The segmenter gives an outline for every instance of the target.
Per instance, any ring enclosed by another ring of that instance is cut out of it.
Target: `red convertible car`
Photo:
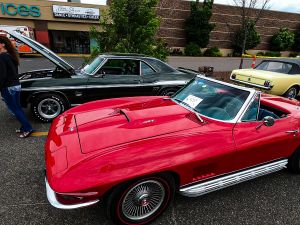
[[[156,218],[166,209],[176,192],[186,196],[195,197],[248,180],[286,168],[295,173],[300,173],[300,139],[299,135],[300,115],[300,105],[297,101],[269,95],[262,95],[253,89],[240,87],[201,76],[197,76],[182,89],[171,97],[136,97],[102,100],[84,104],[65,112],[52,123],[45,147],[47,196],[50,203],[55,207],[63,209],[71,209],[93,205],[100,201],[106,204],[108,215],[116,224],[148,224]]]

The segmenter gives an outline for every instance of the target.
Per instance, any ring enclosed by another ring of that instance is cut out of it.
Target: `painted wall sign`
[[[100,16],[100,10],[96,8],[89,8],[77,7],[67,6],[53,5],[53,13],[54,17],[61,18],[83,19],[94,20],[99,20]]]
[[[5,3],[0,2],[0,12],[2,15],[15,16],[20,15],[18,16],[26,17],[30,16],[35,17],[40,17],[41,15],[40,8],[37,6],[30,6],[23,4],[15,5],[17,4],[9,3],[5,4]]]

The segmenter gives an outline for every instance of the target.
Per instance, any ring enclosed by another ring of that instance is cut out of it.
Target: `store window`
[[[90,52],[90,41],[89,34],[88,32],[74,31],[55,31],[51,30],[49,32],[51,40],[51,48],[54,52],[59,53],[72,53],[85,54],[89,54]]]

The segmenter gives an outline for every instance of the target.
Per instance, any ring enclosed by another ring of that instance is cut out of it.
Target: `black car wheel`
[[[147,224],[155,220],[158,216],[162,214],[169,204],[173,199],[175,191],[175,184],[174,180],[171,176],[165,175],[159,176],[153,176],[126,183],[120,186],[113,191],[108,200],[107,207],[107,212],[109,217],[117,224]]]
[[[300,148],[298,148],[289,159],[288,162],[288,167],[289,171],[293,173],[300,174]]]
[[[298,94],[298,90],[299,91],[297,87],[294,86],[288,89],[288,90],[284,95],[284,97],[291,98],[296,98]]]
[[[31,109],[36,118],[43,122],[50,122],[64,111],[67,109],[67,105],[65,99],[58,95],[49,93],[50,94],[43,94],[36,97],[34,99],[31,105]]]

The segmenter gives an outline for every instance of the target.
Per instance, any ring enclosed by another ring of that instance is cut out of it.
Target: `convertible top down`
[[[134,97],[95,101],[81,105],[65,112],[53,121],[45,147],[47,197],[50,203],[57,208],[70,209],[92,205],[100,201],[106,204],[108,214],[116,224],[148,224],[160,215],[168,205],[177,191],[183,195],[192,197],[201,195],[288,167],[290,171],[300,173],[300,143],[299,132],[300,104],[296,101],[269,95],[263,95],[255,90],[241,87],[204,77],[197,76],[171,98],[167,97]]]

